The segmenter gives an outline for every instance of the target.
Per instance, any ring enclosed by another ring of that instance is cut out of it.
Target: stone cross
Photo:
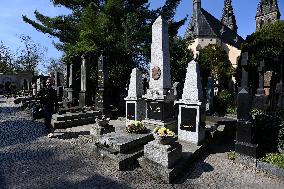
[[[265,63],[266,62],[262,61],[261,60],[260,65],[258,68],[259,76],[259,88],[257,90],[257,94],[261,95],[259,94],[263,95],[265,94],[264,91],[264,69]]]
[[[248,64],[248,52],[244,52],[243,54],[242,52],[242,58],[241,62],[242,70],[242,74],[241,87],[244,88],[248,86],[248,73],[245,69],[245,68]]]

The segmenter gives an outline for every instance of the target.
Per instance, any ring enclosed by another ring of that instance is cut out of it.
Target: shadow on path
[[[30,142],[37,139],[38,138],[47,135],[47,130],[44,126],[43,124],[40,124],[31,120],[26,119],[22,119],[20,120],[7,120],[3,122],[0,122],[0,147],[3,147],[17,144]]]

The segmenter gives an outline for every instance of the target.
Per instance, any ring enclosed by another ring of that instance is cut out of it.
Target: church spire
[[[232,4],[232,0],[225,0],[224,3],[224,7],[222,16],[221,21],[222,23],[228,27],[235,33],[237,33],[237,29],[238,29],[236,22],[235,16],[233,10]]]
[[[279,20],[281,15],[279,9],[277,0],[260,0],[259,4],[258,5],[256,17],[256,26],[257,30],[261,28],[265,25],[275,22],[277,20]]]

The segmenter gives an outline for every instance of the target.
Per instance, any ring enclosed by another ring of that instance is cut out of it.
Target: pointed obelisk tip
[[[155,23],[163,22],[164,20],[161,15],[155,20]]]

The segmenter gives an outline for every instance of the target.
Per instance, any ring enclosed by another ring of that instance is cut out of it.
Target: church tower
[[[232,0],[225,0],[224,3],[224,7],[222,16],[221,21],[221,22],[229,28],[235,33],[237,33],[237,29],[238,29],[236,22],[235,16],[233,10],[232,4]]]
[[[260,0],[260,2],[258,5],[256,17],[256,30],[258,30],[262,28],[264,26],[268,24],[273,23],[278,20],[279,20],[281,15],[279,9],[277,0]]]

